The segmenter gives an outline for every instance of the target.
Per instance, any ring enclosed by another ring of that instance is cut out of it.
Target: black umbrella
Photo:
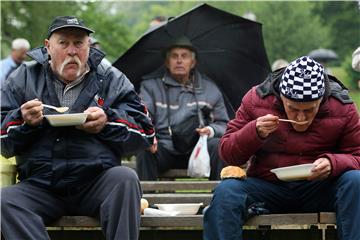
[[[198,69],[212,79],[218,86],[223,93],[229,114],[232,118],[235,109],[239,107],[242,97],[252,86],[257,84],[264,80],[266,76],[270,71],[270,67],[263,42],[260,24],[229,13],[210,6],[206,4],[202,4],[183,14],[170,20],[165,24],[153,30],[146,33],[112,65],[126,74],[138,90],[138,88],[143,76],[159,68],[165,62],[161,51],[170,44],[174,39],[184,35],[189,38],[197,49],[198,53]]]
[[[338,58],[337,54],[332,50],[328,49],[319,48],[314,50],[309,53],[309,57],[310,57],[317,61],[322,62],[326,62],[334,60],[337,60]]]

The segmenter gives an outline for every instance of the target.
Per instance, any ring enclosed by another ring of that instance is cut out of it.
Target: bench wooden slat
[[[141,227],[187,227],[202,228],[203,224],[203,215],[185,215],[181,216],[166,217],[162,216],[142,216],[141,221]]]
[[[301,213],[297,214],[272,214],[266,215],[254,216],[248,220],[245,224],[245,226],[250,226],[254,227],[263,226],[276,226],[284,225],[288,226],[293,225],[315,225],[319,223],[318,218],[319,215],[333,217],[336,214],[332,213],[321,213],[318,215],[317,213]],[[203,215],[183,215],[181,216],[166,217],[160,216],[142,216],[141,221],[141,227],[186,227],[203,228]],[[99,221],[95,218],[84,216],[64,216],[49,226],[50,227],[99,227]],[[335,223],[328,219],[329,221],[322,223]]]
[[[318,214],[316,213],[293,213],[289,214],[270,214],[264,215],[254,216],[247,221],[246,225],[250,226],[265,225],[290,225],[309,224],[309,225],[318,223]]]
[[[320,213],[319,214],[319,223],[324,224],[336,224],[336,214],[333,212],[322,212]]]
[[[148,200],[149,204],[164,203],[202,203],[206,206],[207,204],[208,206],[211,200],[213,194],[209,193],[159,193],[155,194],[145,193],[142,197]]]
[[[166,191],[185,190],[213,190],[219,182],[220,181],[141,181],[141,184],[143,191]]]
[[[64,216],[60,218],[60,219],[53,223],[48,226],[53,227],[96,227],[100,226],[98,219],[92,217],[86,216]]]

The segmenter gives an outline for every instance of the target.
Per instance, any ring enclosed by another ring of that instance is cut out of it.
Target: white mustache
[[[76,77],[79,77],[81,73],[81,62],[79,58],[77,57],[79,56],[73,56],[75,57],[70,57],[65,59],[65,60],[62,64],[60,68],[60,72],[59,70],[61,77],[63,74],[64,67],[68,64],[68,63],[73,62],[75,61],[78,66],[78,71],[76,75]]]

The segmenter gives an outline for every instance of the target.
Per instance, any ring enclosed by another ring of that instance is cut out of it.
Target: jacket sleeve
[[[226,125],[229,120],[228,114],[225,105],[223,97],[220,91],[216,88],[216,92],[217,98],[213,111],[214,121],[208,125],[214,129],[214,137],[220,137],[224,134],[226,129]]]
[[[147,109],[135,91],[133,86],[123,73],[114,69],[109,73],[110,80],[110,84],[107,88],[107,96],[104,96],[104,103],[103,108],[108,117],[108,121],[104,129],[100,133],[98,137],[102,140],[107,142],[112,148],[123,153],[135,153],[148,147],[152,144],[154,136],[154,129],[150,118]]]
[[[338,143],[338,148],[334,151],[318,157],[326,157],[330,159],[332,165],[332,169],[331,176],[337,176],[349,170],[360,170],[360,119],[354,104],[350,104],[352,105],[348,105],[349,111],[345,116],[348,120],[343,131],[341,138]]]
[[[219,150],[221,158],[230,165],[234,165],[241,166],[249,160],[251,156],[255,154],[257,150],[259,150],[263,144],[265,140],[261,139],[258,135],[256,131],[256,118],[252,116],[250,112],[251,106],[251,99],[252,91],[249,91],[244,97],[241,105],[236,114],[235,118],[228,123],[226,132],[220,141],[220,146]]]
[[[41,134],[42,126],[36,127],[32,127],[24,123],[22,117],[20,108],[22,104],[26,102],[25,96],[27,79],[26,66],[23,64],[5,81],[1,88],[1,155],[2,155],[8,158],[19,154],[26,148],[30,147],[38,135]]]

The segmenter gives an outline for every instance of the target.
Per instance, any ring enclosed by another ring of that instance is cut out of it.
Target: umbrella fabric
[[[333,60],[337,60],[338,58],[337,54],[333,51],[334,50],[319,48],[321,49],[316,49],[312,51],[308,54],[309,56],[310,57],[317,61],[324,62],[330,61]]]
[[[198,62],[197,67],[199,71],[205,74],[214,81],[222,92],[225,100],[230,117],[234,116],[234,111],[239,107],[243,95],[253,86],[262,82],[270,71],[270,67],[264,46],[260,24],[229,13],[210,6],[206,4],[202,4],[183,14],[170,20],[165,24],[151,31],[147,32],[113,64],[117,68],[126,74],[130,81],[134,84],[136,89],[139,89],[140,83],[143,79],[144,75],[151,73],[163,65],[164,61],[162,50],[167,47],[175,39],[181,36],[185,36],[189,38],[198,51]]]

